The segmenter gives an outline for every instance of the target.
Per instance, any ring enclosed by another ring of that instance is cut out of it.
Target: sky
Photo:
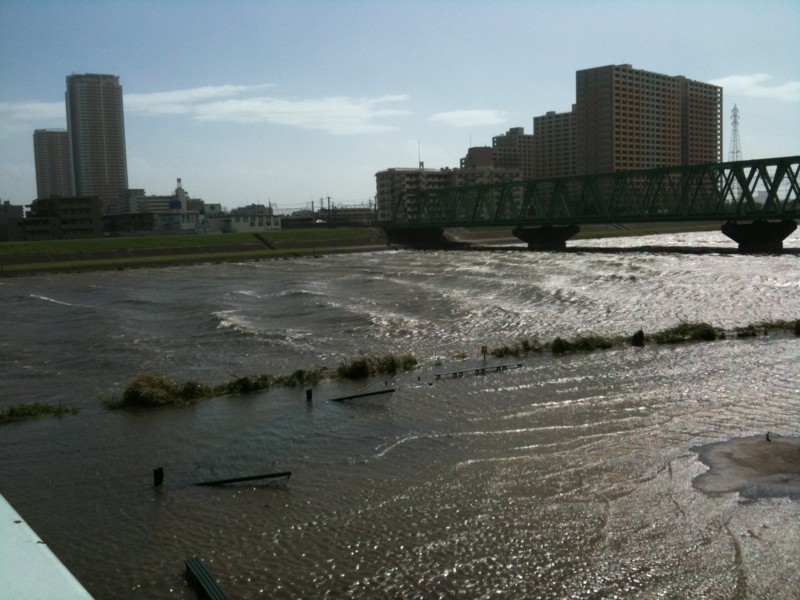
[[[32,131],[39,128],[66,128],[64,97],[66,77],[73,73],[118,74],[123,89],[129,186],[154,195],[172,194],[178,177],[191,197],[233,208],[253,203],[270,204],[281,212],[320,206],[321,199],[339,206],[365,206],[376,197],[375,173],[392,167],[456,168],[470,146],[491,146],[493,137],[518,126],[533,134],[532,119],[549,111],[568,112],[575,100],[575,71],[614,63],[723,86],[724,160],[730,151],[730,112],[735,103],[739,110],[739,133],[743,159],[800,155],[800,3],[796,0],[630,0],[427,0],[154,0],[1,0],[0,5],[0,199],[27,205],[36,197]]]

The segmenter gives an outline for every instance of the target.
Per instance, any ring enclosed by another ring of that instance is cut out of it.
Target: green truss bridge
[[[800,216],[800,156],[786,157],[645,170],[420,190],[405,194],[394,203],[391,221],[384,224],[390,243],[433,246],[446,242],[443,229],[454,227],[507,226],[532,249],[564,249],[568,239],[578,233],[581,224],[607,224],[714,221],[723,223],[721,231],[739,244],[739,250],[747,252],[781,252],[785,238],[795,230]]]

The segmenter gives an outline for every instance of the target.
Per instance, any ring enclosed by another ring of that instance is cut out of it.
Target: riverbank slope
[[[346,228],[312,228],[259,233],[223,234],[219,233],[112,237],[88,239],[9,242],[0,243],[0,276],[13,276],[55,272],[70,272],[168,266],[214,262],[281,259],[297,256],[384,250],[389,248],[385,231],[377,227],[350,227]],[[582,227],[575,239],[645,235],[719,229],[719,223],[650,223],[626,225],[591,225]],[[451,240],[477,245],[504,245],[521,243],[508,229],[490,228],[456,228],[445,230]]]

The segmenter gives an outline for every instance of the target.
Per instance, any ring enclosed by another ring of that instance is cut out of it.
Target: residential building
[[[133,189],[127,190],[127,214],[137,214],[148,213],[153,215],[152,223],[155,231],[205,231],[209,230],[207,221],[203,214],[203,201],[199,199],[192,199],[182,185],[182,181],[178,177],[176,189],[172,195],[146,195],[144,189]],[[147,222],[127,219],[126,223],[145,223]]]
[[[572,111],[563,113],[549,112],[533,119],[533,155],[534,159],[533,178],[545,178],[564,177],[575,175],[577,171],[576,156],[576,138],[575,113],[574,106]]]
[[[534,178],[534,135],[524,133],[524,127],[516,127],[510,129],[504,134],[492,138],[492,155],[494,168],[515,171],[519,172],[521,179],[526,180]]]
[[[406,211],[413,211],[416,203],[415,193],[424,189],[442,189],[453,185],[452,169],[425,169],[421,163],[419,168],[392,168],[376,173],[376,185],[377,189],[376,198],[378,221],[389,221],[393,219],[396,210],[401,207]]]
[[[630,65],[624,63],[576,71],[576,101],[571,111],[560,113],[552,111],[533,119],[533,135],[525,134],[523,127],[512,127],[504,134],[493,137],[491,149],[484,147],[469,148],[458,169],[425,170],[421,163],[419,169],[390,169],[376,173],[378,221],[391,220],[401,207],[403,214],[414,215],[416,200],[415,192],[425,189],[566,177],[577,175],[719,162],[722,158],[722,88],[686,78],[633,69]],[[520,200],[523,188],[515,185],[511,190]]]
[[[227,222],[224,230],[232,232],[250,232],[254,233],[268,231],[275,231],[281,229],[281,220],[279,216],[273,214],[272,206],[268,206],[253,204],[247,206],[231,210],[229,219],[230,219],[229,225]]]
[[[127,213],[126,191],[128,187],[122,90],[118,76],[97,74],[74,74],[67,77],[66,103],[68,130],[75,196],[95,196],[101,199],[104,214]]]
[[[69,197],[65,198],[38,198],[29,207],[24,224],[25,240],[54,239],[101,237],[103,230],[102,207],[100,199],[94,197]]]
[[[0,206],[0,242],[5,241],[20,241],[24,240],[24,206],[11,204],[10,201],[4,201]]]
[[[73,195],[73,181],[70,157],[68,132],[64,129],[38,129],[34,131],[33,138],[37,193],[37,198],[68,197]]]
[[[723,88],[716,86],[691,80],[684,77],[679,77],[681,88],[681,153],[681,165],[718,163],[723,160],[722,134],[723,130]]]
[[[493,148],[486,146],[481,147],[470,147],[467,152],[466,156],[460,160],[460,169],[490,169],[494,167],[493,154]]]
[[[686,79],[635,69],[628,64],[583,69],[576,72],[576,96],[575,113],[577,174],[596,173],[685,165],[719,161],[722,155],[722,88]]]

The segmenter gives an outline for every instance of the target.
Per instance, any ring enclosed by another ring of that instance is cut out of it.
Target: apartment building
[[[68,197],[66,198],[37,198],[30,206],[23,224],[25,240],[85,238],[102,236],[103,226],[100,200],[95,197]]]
[[[722,88],[676,76],[672,76],[636,69],[624,63],[576,71],[576,97],[575,112],[577,170],[578,174],[633,170],[714,162],[721,160],[722,142]]]
[[[534,135],[525,133],[522,127],[510,128],[506,133],[492,138],[492,155],[494,167],[498,169],[504,169],[518,172],[523,180],[534,178]]]
[[[526,180],[719,162],[722,158],[722,88],[679,76],[672,76],[636,69],[627,63],[580,70],[576,72],[576,100],[569,112],[558,113],[554,111],[533,118],[533,135],[525,134],[523,127],[516,127],[492,138],[492,147],[471,147],[457,169],[428,170],[422,169],[388,169],[377,174],[378,220],[390,220],[397,203],[402,201],[405,210],[412,211],[415,200],[413,192],[424,189]]]
[[[533,179],[570,176],[577,174],[575,108],[571,112],[559,113],[551,111],[542,116],[533,118]]]
[[[127,213],[126,192],[128,185],[122,91],[118,76],[97,74],[74,74],[67,77],[66,101],[68,130],[75,196],[95,196],[101,199],[104,214]]]
[[[33,138],[36,180],[38,198],[68,197],[73,195],[73,181],[70,157],[68,132],[64,129],[38,129],[34,131]]]
[[[419,169],[409,168],[392,168],[376,173],[376,198],[378,221],[387,221],[392,219],[395,212],[401,205],[404,210],[409,211],[413,210],[416,201],[414,193],[424,189],[439,189],[449,187],[453,185],[452,169],[425,169],[421,164]]]

